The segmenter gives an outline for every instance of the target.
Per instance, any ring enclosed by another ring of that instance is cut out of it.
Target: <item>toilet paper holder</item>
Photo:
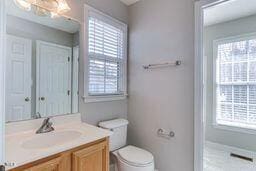
[[[158,128],[157,134],[160,138],[161,137],[168,139],[175,137],[175,133],[173,131],[167,132],[163,129],[161,127],[159,130]]]

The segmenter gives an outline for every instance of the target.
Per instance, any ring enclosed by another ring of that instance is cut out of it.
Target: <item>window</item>
[[[124,24],[91,8],[90,9],[87,16],[88,22],[88,37],[88,69],[87,84],[88,84],[86,92],[87,92],[87,99],[101,99],[105,100],[108,99],[113,100],[122,98],[126,96],[126,71],[127,59],[126,55],[127,47],[127,25]]]
[[[254,36],[244,36],[237,38],[228,39],[220,41],[215,42],[216,66],[215,77],[216,81],[215,88],[216,93],[215,100],[216,104],[215,106],[216,120],[216,124],[237,127],[239,128],[256,129],[256,35]]]

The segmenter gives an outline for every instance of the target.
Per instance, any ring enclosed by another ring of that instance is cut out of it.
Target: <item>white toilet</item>
[[[149,152],[143,149],[133,146],[126,146],[128,121],[124,119],[117,119],[108,121],[102,122],[100,122],[99,125],[101,128],[106,129],[113,131],[113,134],[114,135],[110,136],[110,150],[117,160],[116,167],[119,171],[154,171],[154,159],[153,155]]]

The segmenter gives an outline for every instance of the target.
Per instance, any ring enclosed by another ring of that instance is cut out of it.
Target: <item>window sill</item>
[[[128,99],[127,98],[128,95],[110,95],[108,96],[84,96],[83,98],[85,103],[94,103],[103,102],[107,102],[116,101]]]
[[[217,129],[221,129],[222,130],[235,132],[249,134],[256,135],[256,127],[254,130],[253,128],[239,127],[239,126],[234,124],[234,125],[222,123],[216,123],[212,125],[214,126],[213,127]]]

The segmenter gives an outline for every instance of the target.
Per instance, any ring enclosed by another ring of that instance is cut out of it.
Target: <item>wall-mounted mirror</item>
[[[6,77],[8,78],[6,82],[6,122],[34,119],[40,117],[48,117],[65,114],[78,113],[78,70],[79,48],[79,34],[80,24],[74,20],[66,18],[62,16],[56,16],[44,9],[32,6],[33,10],[20,9],[13,0],[7,0],[7,18],[6,22],[7,26],[6,61]]]

